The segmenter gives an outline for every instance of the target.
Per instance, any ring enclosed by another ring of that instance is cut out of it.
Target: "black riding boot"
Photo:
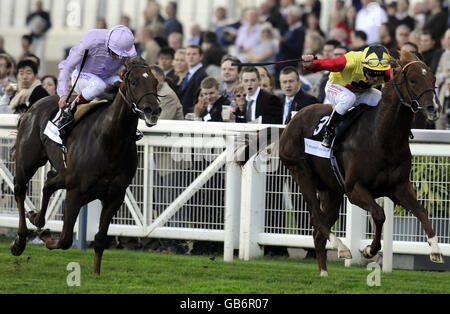
[[[74,121],[74,117],[70,108],[71,107],[68,107],[63,110],[62,110],[60,118],[55,122],[55,124],[59,131],[60,135],[60,137],[63,141],[64,143],[68,132],[66,132],[72,124]]]
[[[341,120],[344,116],[338,113],[334,110],[333,111],[331,115],[325,128],[325,132],[324,137],[322,142],[322,146],[329,148],[330,148],[335,136],[335,123]]]

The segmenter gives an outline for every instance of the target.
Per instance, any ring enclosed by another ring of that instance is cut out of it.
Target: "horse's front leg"
[[[27,215],[31,223],[40,229],[44,227],[45,223],[45,216],[50,198],[54,192],[65,187],[64,174],[55,173],[52,169],[47,175],[47,179],[44,185],[42,192],[43,194],[41,210],[37,213],[33,212],[29,212]]]
[[[381,248],[381,242],[382,228],[385,220],[385,216],[383,208],[378,205],[375,201],[372,196],[367,189],[360,184],[356,183],[348,194],[350,201],[354,204],[366,210],[370,213],[373,220],[375,224],[375,235],[371,244],[371,245],[366,247],[363,251],[363,256],[366,258],[372,258],[378,253]]]
[[[102,204],[103,206],[100,218],[99,229],[96,235],[95,234],[94,247],[95,255],[93,272],[98,275],[100,274],[102,256],[105,248],[107,244],[107,234],[109,226],[114,215],[123,203],[125,196],[125,192],[121,192],[116,195],[111,195],[109,199],[103,200]]]
[[[393,203],[399,204],[412,213],[418,218],[422,225],[427,236],[429,245],[431,246],[430,261],[438,263],[444,263],[444,261],[441,250],[438,244],[438,239],[430,223],[426,209],[418,202],[417,198],[411,183],[408,181],[403,184],[398,186],[395,191],[391,198],[395,202]]]
[[[60,239],[56,240],[52,238],[49,231],[47,230],[42,231],[39,235],[40,239],[45,242],[47,249],[61,249],[65,250],[71,247],[73,240],[73,229],[81,207],[83,205],[81,197],[77,188],[73,190],[67,191],[66,196],[64,211],[63,226],[62,231],[60,235]]]
[[[19,224],[17,233],[18,235],[10,247],[11,253],[15,256],[20,256],[23,252],[25,250],[28,231],[26,223],[25,206],[26,189],[26,184],[21,184],[16,182],[14,189],[15,198],[17,202],[19,215]]]

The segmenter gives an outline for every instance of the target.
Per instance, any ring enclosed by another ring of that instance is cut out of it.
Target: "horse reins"
[[[133,69],[138,68],[143,68],[150,69],[150,67],[146,65],[136,65],[132,66],[126,71],[124,75],[125,81],[125,94],[121,91],[121,86],[118,91],[123,100],[129,105],[134,113],[139,116],[141,116],[145,113],[140,109],[139,109],[138,105],[145,96],[151,95],[155,96],[158,100],[158,96],[157,93],[151,91],[149,92],[144,93],[137,101],[134,100],[128,83],[128,76]],[[129,101],[125,95],[126,94],[128,94],[131,99],[131,101]]]
[[[423,108],[420,103],[419,101],[422,96],[427,92],[431,92],[435,93],[435,90],[432,88],[430,88],[423,90],[414,100],[408,86],[408,83],[406,77],[405,71],[408,66],[415,63],[418,63],[425,64],[421,61],[417,60],[408,63],[403,67],[401,71],[402,75],[402,80],[400,84],[396,84],[393,80],[393,83],[394,89],[399,99],[401,104],[407,107],[409,107],[414,114],[418,112],[419,110]],[[404,80],[406,83],[406,91],[407,91],[410,102],[405,101],[401,95],[397,85],[399,85],[403,84]]]

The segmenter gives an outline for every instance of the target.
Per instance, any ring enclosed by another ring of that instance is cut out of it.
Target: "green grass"
[[[345,268],[343,262],[328,262],[329,277],[323,278],[319,277],[315,261],[284,258],[265,258],[249,261],[242,261],[237,258],[231,263],[224,262],[221,256],[212,261],[206,256],[177,255],[125,250],[106,250],[103,257],[102,272],[101,276],[92,275],[94,253],[92,248],[82,252],[74,248],[64,251],[58,250],[50,251],[42,245],[28,244],[24,253],[19,257],[12,256],[9,250],[10,239],[0,238],[0,294],[11,293],[97,293],[114,294],[118,293],[183,294],[189,293],[200,294],[272,294],[325,293],[329,294],[340,293],[450,293],[450,272],[423,272],[396,270],[389,274],[381,273],[381,286],[368,287],[366,279],[370,272],[364,265]],[[65,269],[70,262],[79,263],[81,268],[81,285],[70,287],[65,283],[70,271]]]

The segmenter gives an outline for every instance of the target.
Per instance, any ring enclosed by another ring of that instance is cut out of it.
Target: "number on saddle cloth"
[[[361,115],[364,112],[370,108],[375,108],[365,104],[361,104],[356,107],[354,107],[347,112],[344,117],[345,117],[343,121],[338,121],[335,126],[335,138],[334,143],[336,144],[342,137],[346,132],[357,120]],[[325,127],[329,119],[331,113],[327,113],[320,118],[311,138],[312,140],[322,141],[325,131]]]

